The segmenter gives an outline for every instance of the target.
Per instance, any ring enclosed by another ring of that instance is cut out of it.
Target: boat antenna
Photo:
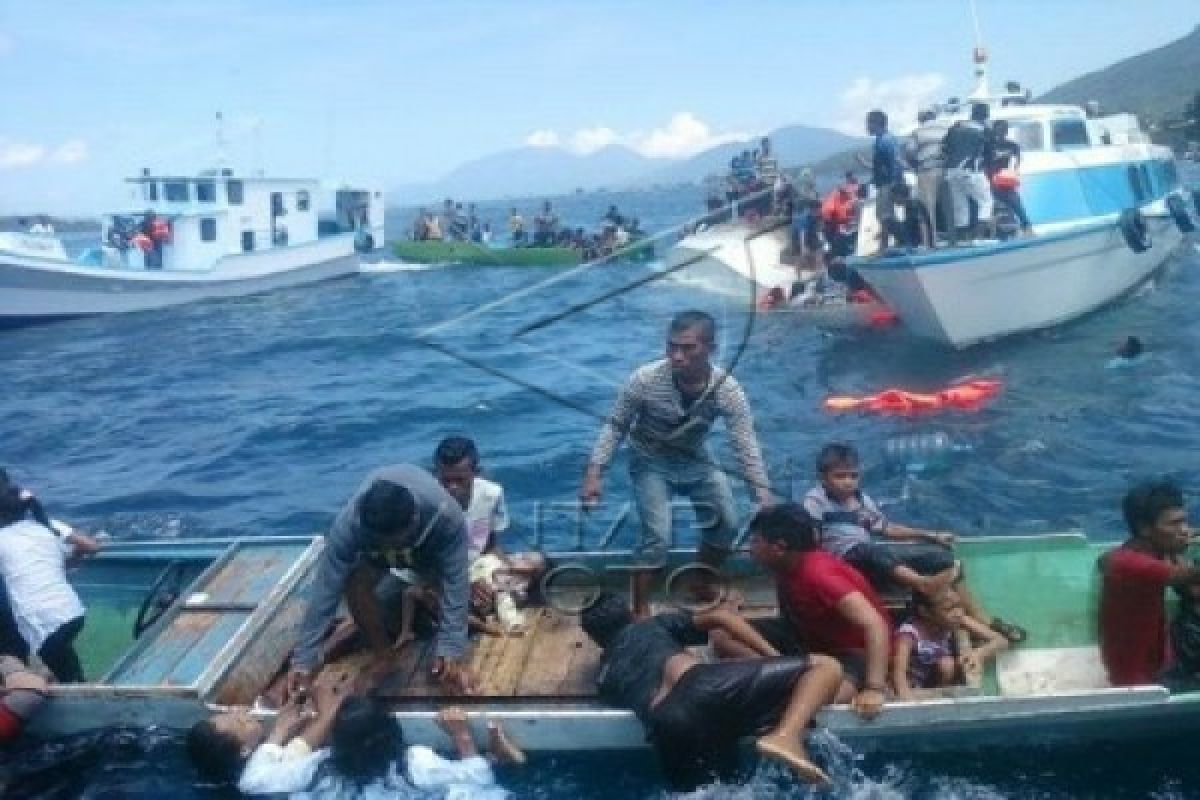
[[[986,102],[990,96],[987,71],[988,63],[987,51],[983,43],[981,28],[977,7],[975,0],[970,0],[970,6],[975,36],[975,46],[973,54],[975,87],[967,99]]]
[[[224,133],[224,121],[222,111],[216,111],[215,118],[216,156],[218,170],[222,170],[228,166],[228,157],[227,144]]]
[[[257,177],[262,177],[264,174],[262,163],[261,150],[261,132],[262,122],[261,118],[255,117],[252,123],[252,148],[253,168]]]

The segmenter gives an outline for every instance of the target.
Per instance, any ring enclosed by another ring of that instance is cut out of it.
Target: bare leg
[[[521,765],[526,762],[525,754],[508,736],[501,724],[490,720],[487,724],[489,740],[488,748],[495,762],[500,763]]]
[[[898,566],[893,570],[892,575],[898,582],[907,587],[924,595],[933,596],[950,587],[959,576],[959,567],[957,562],[954,566],[933,575],[925,576],[906,566]]]
[[[438,712],[436,719],[438,725],[451,739],[460,758],[472,758],[479,754],[470,732],[465,712],[461,707],[452,706],[443,709]]]
[[[951,656],[944,656],[937,661],[937,677],[939,687],[952,686],[956,684],[957,680],[957,667],[956,660]]]
[[[834,659],[819,655],[811,657],[812,666],[795,685],[792,696],[777,728],[769,734],[758,739],[755,747],[762,756],[783,762],[792,769],[805,781],[823,786],[831,786],[832,782],[826,773],[811,761],[803,743],[803,736],[814,715],[835,697],[842,680],[841,667]]]
[[[758,658],[762,656],[745,644],[733,637],[726,631],[717,629],[710,632],[710,642],[714,652],[720,660],[736,660]]]
[[[961,580],[954,584],[954,589],[959,598],[965,613],[986,626],[990,626],[993,618],[980,603],[968,586],[965,580]]]

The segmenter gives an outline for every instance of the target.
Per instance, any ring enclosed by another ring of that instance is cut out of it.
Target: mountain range
[[[618,189],[697,182],[708,175],[726,170],[731,159],[741,151],[758,147],[758,138],[721,144],[684,159],[647,158],[627,147],[612,145],[585,155],[579,155],[559,147],[522,147],[503,151],[464,163],[439,180],[431,183],[402,185],[392,189],[389,200],[396,203],[438,202],[445,197],[485,200],[508,196],[549,195],[568,193],[577,189]],[[860,145],[864,140],[824,128],[796,125],[778,129],[768,134],[780,166],[787,167],[810,163]]]

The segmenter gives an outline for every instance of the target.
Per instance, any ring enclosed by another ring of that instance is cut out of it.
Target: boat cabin
[[[207,271],[223,258],[251,255],[312,244],[321,238],[340,235],[354,236],[357,249],[369,250],[383,243],[383,192],[345,188],[333,192],[334,220],[328,225],[318,217],[319,203],[326,199],[317,180],[239,176],[227,169],[203,171],[197,176],[155,175],[144,169],[143,174],[128,181],[136,186],[136,210],[106,215],[103,220],[101,259],[102,266],[187,271]]]

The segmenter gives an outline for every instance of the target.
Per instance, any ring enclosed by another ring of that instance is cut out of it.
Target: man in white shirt
[[[84,681],[83,670],[72,643],[84,626],[85,608],[66,578],[67,560],[95,552],[100,547],[96,541],[66,525],[48,520],[34,496],[17,486],[0,469],[0,578],[3,582],[8,608],[0,611],[0,615],[12,614],[7,620],[19,634],[15,655],[26,662],[33,651],[61,683],[75,683]],[[24,518],[30,512],[48,524]]]

